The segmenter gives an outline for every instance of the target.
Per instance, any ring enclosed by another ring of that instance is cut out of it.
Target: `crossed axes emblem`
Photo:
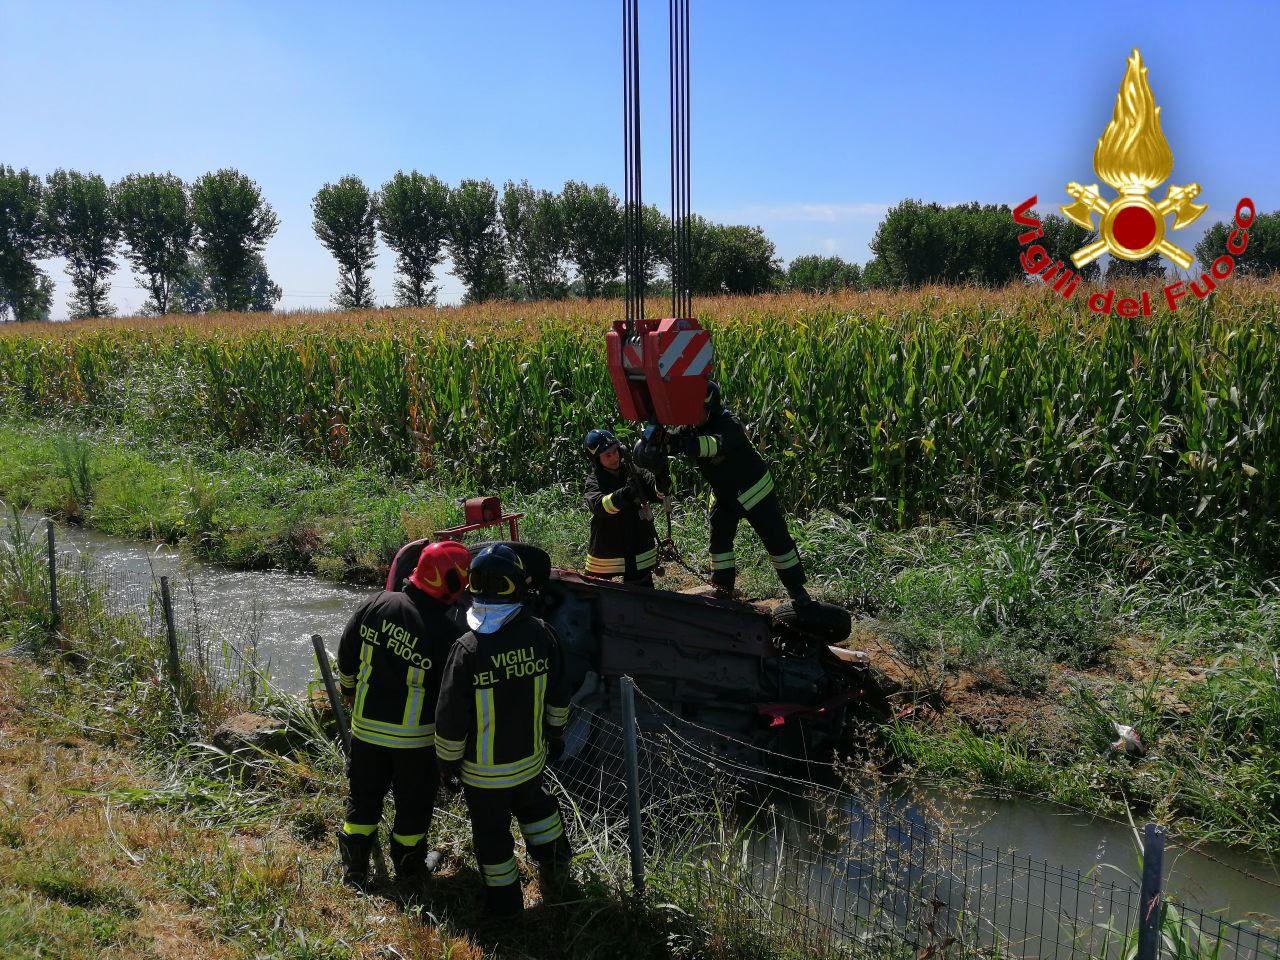
[[[1114,201],[1104,201],[1096,183],[1087,186],[1072,182],[1067,185],[1067,192],[1075,202],[1061,207],[1063,214],[1073,222],[1090,231],[1100,233],[1099,238],[1076,251],[1071,260],[1080,269],[1106,252],[1126,260],[1141,260],[1155,251],[1186,270],[1195,260],[1191,254],[1174,244],[1165,237],[1165,219],[1170,213],[1174,214],[1173,230],[1183,229],[1206,211],[1207,205],[1193,203],[1202,190],[1196,182],[1185,186],[1168,186],[1165,198],[1156,204],[1141,187],[1125,187]],[[1115,233],[1116,220],[1124,216],[1128,235],[1151,239],[1134,246],[1118,240]],[[1093,213],[1102,217],[1100,226],[1094,226]]]

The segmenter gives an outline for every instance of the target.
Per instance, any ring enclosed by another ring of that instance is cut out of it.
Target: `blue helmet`
[[[705,409],[713,416],[718,414],[723,408],[723,404],[719,384],[713,380],[708,380],[704,402]]]
[[[529,576],[517,552],[502,543],[483,548],[472,560],[470,564],[468,590],[477,597],[488,602],[521,602],[529,596]]]
[[[584,443],[585,449],[593,459],[611,447],[620,446],[620,442],[612,432],[606,429],[595,428],[588,431]]]

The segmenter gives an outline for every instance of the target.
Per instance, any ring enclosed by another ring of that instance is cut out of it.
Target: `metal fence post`
[[[634,681],[627,675],[621,678],[621,695],[628,802],[629,836],[633,891],[638,897],[644,893],[644,868],[639,790],[638,747]]]
[[[1156,960],[1160,952],[1162,922],[1164,914],[1164,900],[1162,894],[1163,872],[1163,861],[1166,833],[1164,828],[1149,822],[1144,828],[1143,872],[1140,892],[1137,960]]]
[[[51,633],[57,633],[60,625],[60,612],[59,608],[55,532],[55,526],[52,520],[48,520],[47,526],[48,563]]]
[[[162,604],[165,621],[168,646],[168,666],[171,682],[176,692],[180,691],[182,681],[181,668],[170,586],[169,576],[161,576],[160,580]]]
[[[328,653],[322,637],[317,634],[311,637],[315,654],[340,736],[340,741],[344,754],[349,756],[351,749],[351,736],[346,712],[338,689],[333,677]]]

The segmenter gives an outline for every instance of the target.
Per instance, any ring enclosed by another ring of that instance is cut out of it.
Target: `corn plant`
[[[805,297],[794,295],[704,301],[700,316],[714,331],[717,371],[729,404],[748,421],[793,509],[850,506],[898,526],[955,504],[956,496],[1002,498],[1014,492],[1071,503],[1096,497],[1273,554],[1280,539],[1280,326],[1276,285],[1240,282],[1181,312],[1134,319],[1098,318],[1083,308],[1019,286],[1002,291],[940,290]],[[427,473],[479,487],[508,484],[528,490],[581,479],[580,439],[588,427],[618,420],[604,360],[604,331],[620,305],[602,301],[305,315],[210,315],[173,322],[119,320],[0,332],[0,403],[23,413],[122,423],[143,433],[212,442],[281,444],[339,463],[375,464],[403,474]]]

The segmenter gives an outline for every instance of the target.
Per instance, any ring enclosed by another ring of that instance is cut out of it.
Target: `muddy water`
[[[270,571],[234,571],[184,559],[174,549],[118,539],[85,528],[58,527],[59,552],[92,556],[95,568],[127,580],[148,581],[152,576],[169,575],[174,579],[179,614],[194,596],[205,622],[235,626],[251,623],[260,659],[269,665],[269,673],[276,686],[300,693],[315,674],[310,635],[320,633],[332,651],[354,607],[371,592],[367,589],[337,585],[309,576]],[[950,820],[971,831],[974,842],[1064,867],[1068,873],[1097,871],[1102,878],[1123,884],[1136,865],[1132,833],[1119,825],[1027,801],[978,801],[961,805],[940,794],[933,799]],[[1166,863],[1169,886],[1188,904],[1232,918],[1256,915],[1280,919],[1280,869],[1231,850],[1210,848],[1207,855],[1171,848]],[[43,518],[28,517],[28,522],[43,528]]]
[[[239,571],[192,561],[168,546],[144,544],[112,537],[87,528],[58,526],[56,535],[58,550],[65,562],[68,554],[81,554],[93,558],[95,570],[109,571],[113,581],[135,586],[167,574],[172,580],[176,617],[180,624],[197,615],[207,634],[226,639],[242,649],[252,643],[274,684],[289,692],[300,693],[317,673],[311,635],[320,633],[330,650],[336,652],[339,637],[355,607],[373,591],[331,583],[317,578],[278,571]],[[26,517],[28,522],[44,528],[44,518]]]

